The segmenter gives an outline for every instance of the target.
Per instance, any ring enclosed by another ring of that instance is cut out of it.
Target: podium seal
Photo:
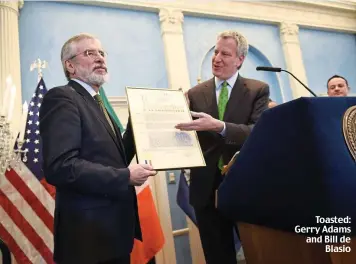
[[[352,106],[345,111],[343,119],[343,130],[344,138],[348,147],[350,153],[355,161],[356,161],[356,106]]]

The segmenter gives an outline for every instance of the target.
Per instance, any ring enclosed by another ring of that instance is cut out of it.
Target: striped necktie
[[[106,109],[102,100],[102,99],[99,94],[96,94],[94,97],[95,101],[96,100],[99,105],[101,110],[104,114],[107,121],[111,127],[114,134],[115,136],[116,134],[116,133],[112,122]]]

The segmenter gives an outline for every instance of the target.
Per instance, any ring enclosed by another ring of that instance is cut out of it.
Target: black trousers
[[[103,261],[96,263],[99,264],[130,264],[130,255],[126,256],[120,258],[107,260],[108,261]],[[63,263],[57,262],[55,263],[58,264],[66,264],[62,262]],[[74,262],[68,262],[71,264]],[[80,264],[85,264],[83,263],[77,263]]]
[[[196,207],[194,208],[203,249],[205,258],[207,264],[218,264],[222,263],[227,264],[237,264],[234,237],[234,233],[235,223],[222,215],[215,207],[215,191],[221,182],[222,179],[219,171],[216,175],[217,179],[214,185],[214,189],[208,203],[205,207]]]
[[[99,264],[130,264],[130,255],[117,259],[114,259],[98,263]]]

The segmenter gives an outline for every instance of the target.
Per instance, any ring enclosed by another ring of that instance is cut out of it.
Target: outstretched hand
[[[198,119],[192,120],[194,121],[183,123],[179,123],[174,127],[183,131],[211,131],[218,132],[218,133],[222,131],[224,127],[224,122],[214,118],[210,115],[202,112],[195,112],[191,111],[191,115],[196,118]]]

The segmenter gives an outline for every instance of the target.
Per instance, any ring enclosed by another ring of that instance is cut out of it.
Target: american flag
[[[43,97],[47,90],[42,78],[38,84],[29,105],[27,121],[26,125],[25,142],[22,148],[27,150],[27,160],[18,164],[13,164],[11,170],[0,176],[0,238],[8,245],[18,264],[53,264],[53,227],[54,201],[55,189],[45,181],[42,169],[41,142],[39,131],[39,111]]]

